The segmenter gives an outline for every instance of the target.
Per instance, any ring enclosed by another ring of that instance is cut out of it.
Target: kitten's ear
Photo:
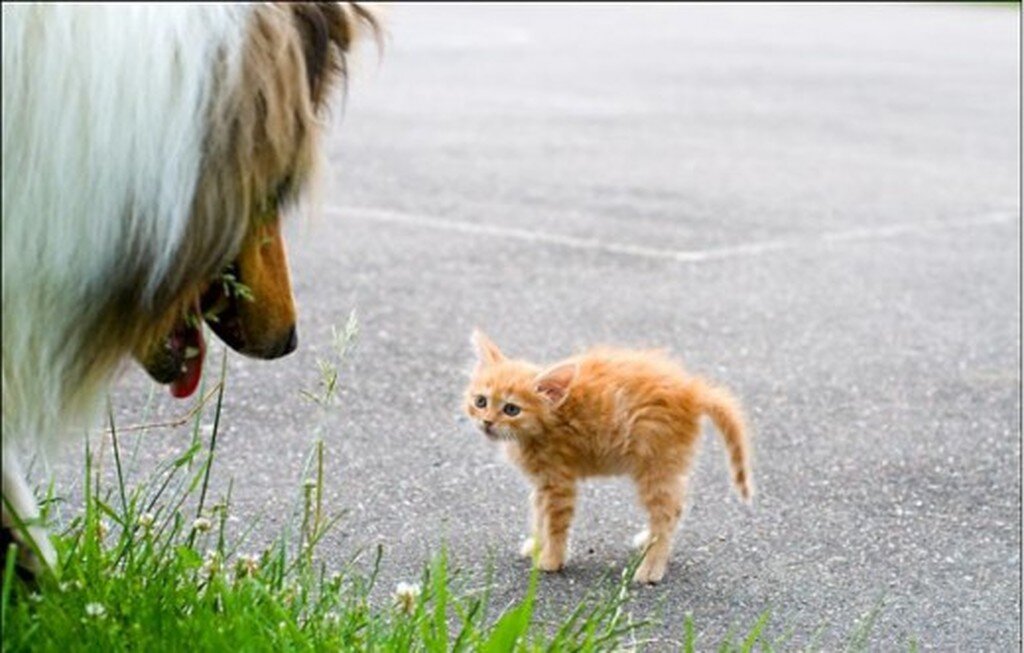
[[[536,391],[556,407],[562,403],[568,395],[570,387],[576,376],[578,368],[577,363],[563,363],[542,372],[535,378],[535,385]]]
[[[478,329],[474,329],[471,340],[477,352],[479,358],[480,366],[485,366],[494,364],[505,360],[505,357],[500,350],[483,332]]]

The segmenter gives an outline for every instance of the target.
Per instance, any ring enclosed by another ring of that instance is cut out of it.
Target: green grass
[[[43,577],[38,587],[28,587],[7,570],[3,588],[3,651],[321,651],[325,650],[426,651],[586,651],[619,650],[642,635],[643,624],[630,619],[628,582],[637,562],[627,566],[617,580],[597,589],[558,625],[540,623],[535,610],[538,587],[538,571],[524,578],[523,598],[489,618],[490,587],[467,591],[449,571],[447,554],[442,549],[415,584],[396,593],[392,602],[371,602],[381,551],[374,552],[369,572],[357,570],[354,560],[339,571],[330,572],[315,553],[331,522],[319,508],[323,477],[323,447],[317,443],[308,466],[316,475],[301,486],[301,509],[276,542],[256,556],[244,554],[245,535],[233,543],[226,534],[231,494],[211,506],[204,503],[207,476],[215,451],[216,432],[205,447],[193,446],[134,489],[125,488],[120,470],[116,486],[101,492],[90,462],[86,463],[87,488],[84,513],[53,538],[61,560],[61,577]],[[749,651],[763,621],[744,644],[720,649]],[[691,628],[686,639],[692,647],[695,640]]]
[[[105,482],[87,448],[84,467],[84,510],[52,537],[60,559],[59,575],[42,577],[36,586],[27,585],[9,568],[5,571],[2,592],[3,651],[312,651],[611,650],[637,629],[624,607],[628,599],[625,576],[581,606],[552,632],[540,626],[534,611],[538,583],[537,572],[524,579],[523,599],[489,618],[490,587],[480,591],[466,589],[459,578],[449,573],[447,553],[440,552],[417,581],[388,600],[371,601],[381,554],[378,549],[367,562],[354,558],[339,569],[329,570],[318,554],[318,547],[337,519],[329,515],[322,502],[325,462],[323,444],[318,438],[297,488],[294,515],[273,543],[257,553],[248,552],[252,529],[230,536],[231,489],[215,503],[208,494],[215,457],[226,378],[224,359],[219,380],[191,414],[191,444],[184,452],[129,488],[124,452],[111,414],[110,433],[115,478]],[[318,360],[319,378],[315,388],[300,392],[319,411],[318,432],[337,403],[338,365],[359,332],[354,313],[343,330],[334,332],[330,357]],[[205,400],[214,397],[211,434],[205,438],[200,427],[207,411]],[[51,513],[56,501],[43,507]]]
[[[297,487],[294,514],[275,541],[258,552],[251,552],[252,529],[230,535],[231,487],[215,502],[208,496],[226,379],[224,361],[217,387],[198,396],[215,397],[212,433],[205,439],[199,427],[206,409],[201,403],[191,417],[191,444],[183,453],[129,487],[117,430],[110,418],[114,475],[104,483],[87,449],[84,467],[84,509],[53,537],[60,559],[60,575],[46,576],[30,587],[6,568],[2,589],[2,651],[372,651],[589,651],[642,649],[647,624],[631,617],[629,582],[638,560],[590,591],[577,608],[554,623],[540,619],[536,610],[539,582],[537,571],[523,578],[522,598],[494,614],[489,581],[482,589],[467,588],[461,576],[450,572],[447,554],[441,550],[415,583],[371,600],[381,559],[381,550],[353,558],[338,569],[328,569],[317,549],[337,519],[326,511],[322,499],[325,462],[323,444],[318,438]],[[303,393],[324,416],[337,405],[338,363],[359,331],[353,315],[345,329],[334,336],[332,359],[319,361],[319,388]],[[774,650],[764,633],[770,614],[765,611],[736,643],[730,637],[716,647],[720,651]],[[678,651],[699,651],[693,620],[680,624]],[[856,650],[866,645],[869,624],[857,634]]]
[[[489,591],[465,591],[448,571],[448,556],[442,550],[414,585],[395,596],[393,602],[370,602],[381,554],[376,550],[368,572],[358,570],[354,561],[331,573],[317,555],[317,547],[333,523],[321,504],[325,464],[322,443],[316,445],[307,466],[312,476],[299,487],[300,508],[275,543],[256,555],[244,553],[249,532],[232,541],[226,531],[231,508],[230,493],[215,504],[208,501],[207,490],[216,444],[216,428],[206,444],[197,439],[188,450],[132,489],[125,486],[116,431],[112,438],[117,482],[103,489],[87,454],[85,510],[53,539],[61,561],[59,577],[43,577],[37,587],[26,586],[9,569],[3,576],[3,651],[136,650],[152,651],[495,650],[610,650],[636,629],[623,608],[628,596],[624,580],[591,603],[582,605],[552,636],[539,629],[533,612],[538,583],[536,572],[525,580],[525,597],[492,619],[487,619]]]

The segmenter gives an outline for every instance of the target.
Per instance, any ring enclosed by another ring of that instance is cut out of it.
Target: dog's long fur
[[[315,166],[323,112],[345,69],[345,54],[359,26],[377,27],[371,15],[356,5],[321,3],[313,5],[3,5],[3,277],[2,358],[4,524],[35,519],[37,510],[15,457],[15,444],[48,445],[84,424],[124,358],[133,353],[158,381],[169,382],[183,369],[181,359],[168,359],[170,337],[199,314],[200,301],[234,309],[216,332],[229,344],[246,354],[269,359],[294,349],[294,310],[278,222],[280,207],[302,189]],[[228,267],[253,289],[253,303],[217,295],[217,276]],[[45,562],[53,563],[53,552],[40,529],[29,530]]]

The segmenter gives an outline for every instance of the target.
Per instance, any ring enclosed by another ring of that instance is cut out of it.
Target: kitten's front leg
[[[539,493],[537,489],[533,489],[530,494],[530,508],[531,514],[530,521],[531,525],[530,530],[530,534],[523,542],[520,549],[521,556],[528,558],[534,558],[540,549],[540,545],[543,539],[542,534],[544,529],[543,524],[543,514],[539,499]]]
[[[568,533],[573,515],[576,492],[575,483],[568,479],[548,479],[537,488],[537,503],[539,507],[541,535],[542,539],[538,564],[539,568],[549,572],[558,571],[564,566],[567,556]]]

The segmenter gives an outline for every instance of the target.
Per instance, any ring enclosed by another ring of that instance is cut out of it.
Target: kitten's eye
[[[475,399],[474,403],[477,408],[481,409],[486,408],[487,404],[487,398],[479,394]]]
[[[520,407],[514,404],[508,403],[503,406],[503,412],[507,415],[513,417],[519,414],[521,411]]]

